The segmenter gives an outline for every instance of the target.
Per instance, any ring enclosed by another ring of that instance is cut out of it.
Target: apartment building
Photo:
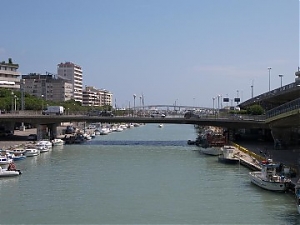
[[[108,105],[112,106],[112,100],[113,94],[110,92],[104,89],[96,89],[95,87],[89,86],[85,86],[85,88],[83,91],[83,100],[82,105],[85,106],[103,106]]]
[[[66,63],[61,63],[57,65],[57,74],[61,77],[70,80],[73,86],[73,99],[82,103],[83,99],[83,92],[82,94],[83,86],[83,81],[82,68],[79,66],[71,62],[64,62]]]
[[[20,73],[17,71],[20,65],[13,63],[11,58],[9,58],[7,63],[4,61],[0,62],[0,87],[7,88],[14,90],[19,90],[20,88]]]
[[[44,100],[55,101],[64,101],[71,100],[73,97],[73,86],[71,81],[66,79],[61,78],[58,76],[49,73],[44,75],[36,73],[31,73],[27,75],[22,75],[22,84],[24,92],[35,96],[40,98],[44,98]]]

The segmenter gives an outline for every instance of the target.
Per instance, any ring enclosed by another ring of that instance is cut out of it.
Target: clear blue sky
[[[294,82],[296,69],[299,65],[299,0],[293,0],[29,0],[23,1],[1,1],[1,10],[0,61],[11,59],[20,65],[19,71],[24,75],[31,72],[42,73],[48,72],[57,73],[57,63],[68,61],[74,62],[83,68],[83,84],[106,89],[113,93],[118,107],[133,106],[133,94],[137,94],[136,105],[140,104],[139,97],[143,92],[146,104],[168,104],[191,105],[212,107],[212,98],[218,95],[232,99],[238,96],[244,101],[251,97],[251,86],[254,81],[254,96],[268,91],[269,85],[268,67],[271,67],[271,90],[280,86],[279,74],[283,74],[283,85]]]

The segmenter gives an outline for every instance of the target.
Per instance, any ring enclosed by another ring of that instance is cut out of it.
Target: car
[[[195,113],[196,112],[190,111],[189,111],[185,113],[184,116],[185,119],[196,118],[200,118],[200,115]]]
[[[115,115],[110,111],[102,111],[100,114],[100,116],[112,117]]]
[[[150,115],[150,117],[155,118],[164,118],[167,116],[165,114],[157,112],[153,113]]]
[[[28,141],[36,141],[37,139],[37,134],[29,134],[27,138]]]

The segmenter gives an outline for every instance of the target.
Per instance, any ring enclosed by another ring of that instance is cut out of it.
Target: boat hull
[[[239,163],[239,159],[233,158],[229,158],[221,157],[221,155],[218,159],[219,162],[227,164],[238,164]]]
[[[264,189],[272,191],[283,192],[287,190],[288,186],[289,183],[284,181],[284,180],[280,182],[274,181],[262,180],[260,176],[261,172],[249,172],[250,182]]]
[[[200,152],[207,155],[216,156],[220,155],[222,152],[220,147],[211,147],[205,148],[201,147],[200,150]]]
[[[2,169],[0,169],[0,178],[3,177],[11,177],[18,176],[22,173],[21,172],[20,170],[15,170],[11,171]]]

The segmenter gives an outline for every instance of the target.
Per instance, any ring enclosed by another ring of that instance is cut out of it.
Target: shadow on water
[[[187,142],[185,141],[180,140],[174,141],[143,141],[125,140],[96,140],[91,142],[87,142],[84,144],[91,145],[123,145],[129,146],[127,145],[136,146],[187,146]]]

